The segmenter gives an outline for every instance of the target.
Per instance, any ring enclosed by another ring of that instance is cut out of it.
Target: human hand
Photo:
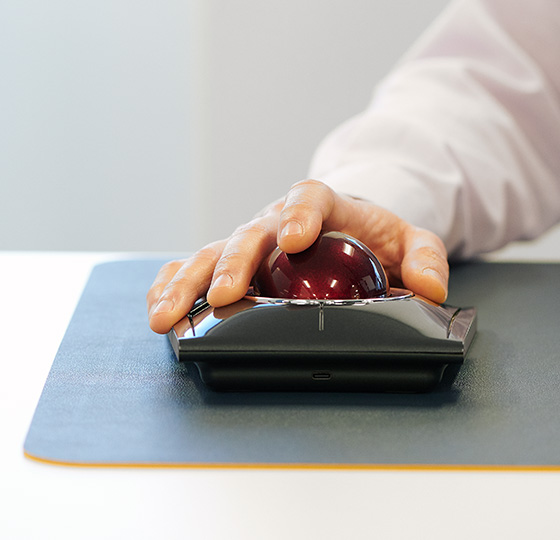
[[[150,326],[157,333],[167,333],[173,325],[185,316],[197,299],[207,293],[207,301],[215,307],[224,306],[240,299],[246,294],[252,278],[262,261],[277,245],[287,253],[300,252],[312,245],[322,230],[338,230],[359,239],[373,251],[385,268],[390,284],[396,286],[402,285],[420,295],[439,303],[446,299],[449,273],[446,250],[441,240],[429,231],[415,227],[390,212],[367,201],[339,194],[321,182],[306,180],[293,185],[285,198],[268,206],[251,221],[240,227],[227,239],[210,244],[187,259],[169,262],[161,268],[147,295]]]

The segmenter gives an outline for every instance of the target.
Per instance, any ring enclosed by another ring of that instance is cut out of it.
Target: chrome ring
[[[306,299],[278,298],[246,295],[245,299],[261,304],[282,304],[302,306],[314,306],[321,305],[325,306],[354,305],[363,305],[384,302],[406,299],[414,296],[414,293],[406,289],[391,288],[388,296],[382,297],[367,298],[347,299]]]

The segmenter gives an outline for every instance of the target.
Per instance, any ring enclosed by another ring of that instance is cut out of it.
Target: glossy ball
[[[262,264],[254,278],[254,284],[257,294],[267,297],[295,299],[360,299],[382,297],[388,295],[388,283],[383,267],[375,255],[363,244],[351,236],[338,232],[328,232],[321,235],[311,247],[300,253],[288,254],[276,248]]]

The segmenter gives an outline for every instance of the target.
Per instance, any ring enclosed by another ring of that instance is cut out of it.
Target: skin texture
[[[431,232],[412,226],[392,213],[367,201],[352,198],[335,192],[323,183],[313,180],[306,180],[293,185],[285,198],[268,206],[250,222],[237,228],[229,238],[209,244],[187,259],[172,261],[162,266],[146,297],[150,326],[156,333],[167,333],[173,325],[184,317],[197,299],[207,293],[207,300],[215,307],[223,306],[243,298],[261,261],[277,246],[288,253],[296,253],[309,247],[323,229],[341,231],[359,239],[375,253],[383,265],[391,285],[404,287],[439,304],[446,299],[449,273],[446,250],[441,240]]]

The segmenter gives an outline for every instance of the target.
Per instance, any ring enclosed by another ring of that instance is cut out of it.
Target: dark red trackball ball
[[[254,285],[259,296],[290,299],[360,299],[382,297],[388,294],[387,279],[382,265],[369,248],[351,236],[338,232],[329,232],[320,235],[313,245],[303,252],[288,255],[277,247],[262,264],[254,278]]]

